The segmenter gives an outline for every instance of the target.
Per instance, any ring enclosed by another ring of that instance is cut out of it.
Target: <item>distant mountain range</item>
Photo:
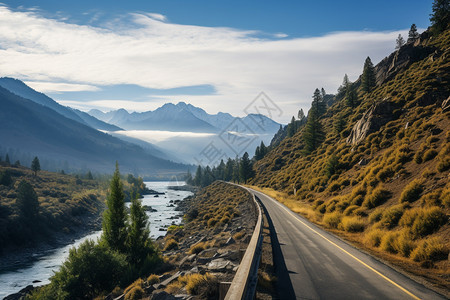
[[[48,161],[49,167],[61,169],[68,164],[72,170],[91,170],[101,172],[111,172],[117,159],[123,171],[137,173],[143,175],[170,174],[187,171],[188,166],[163,159],[157,156],[165,154],[159,150],[143,147],[122,140],[97,130],[87,125],[85,120],[99,124],[93,117],[84,115],[58,104],[43,94],[36,92],[18,80],[1,78],[0,82],[15,91],[15,93],[0,86],[0,149],[2,153],[10,150],[23,152],[30,156],[39,156],[42,161]],[[26,99],[18,95],[19,93],[33,99]],[[12,160],[19,159],[13,156]]]
[[[274,133],[279,129],[280,124],[263,115],[249,115],[243,118],[235,117],[227,113],[209,114],[202,109],[183,102],[176,104],[168,103],[153,111],[128,113],[125,109],[121,109],[105,113],[99,110],[94,109],[89,111],[89,114],[98,119],[128,130],[160,130],[182,132],[218,133],[225,130],[229,130],[233,122],[239,121],[243,128],[252,133]]]
[[[95,118],[88,114],[79,110],[64,106],[61,105],[46,95],[36,91],[28,86],[24,82],[12,78],[4,77],[0,79],[0,86],[13,93],[23,98],[31,100],[34,102],[52,109],[63,116],[96,129],[110,131],[123,130],[115,125],[108,124]]]

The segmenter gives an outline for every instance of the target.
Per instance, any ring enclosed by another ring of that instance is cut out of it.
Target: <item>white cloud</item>
[[[27,85],[36,90],[43,93],[57,93],[66,92],[87,91],[98,91],[101,89],[93,85],[66,83],[52,82],[29,81],[24,81]]]
[[[400,32],[405,36],[407,31],[377,32],[338,32],[319,37],[301,38],[286,38],[278,40],[256,38],[257,31],[245,31],[228,28],[218,28],[173,24],[168,22],[165,16],[157,14],[129,14],[132,23],[117,22],[107,28],[70,24],[60,20],[46,19],[37,12],[16,12],[0,5],[0,76],[10,76],[32,81],[54,82],[55,89],[59,82],[75,83],[78,88],[84,87],[90,89],[96,85],[135,84],[150,88],[164,89],[185,86],[210,84],[215,87],[217,94],[204,96],[163,96],[160,100],[176,102],[182,100],[204,107],[210,112],[225,111],[242,116],[244,107],[263,90],[283,109],[284,116],[277,120],[286,122],[302,107],[305,111],[309,108],[312,93],[316,87],[323,87],[329,92],[335,92],[346,72],[353,81],[361,73],[364,60],[368,55],[376,63],[393,50],[396,38]],[[140,110],[149,104],[135,103],[134,110]],[[118,102],[101,103],[113,108]]]

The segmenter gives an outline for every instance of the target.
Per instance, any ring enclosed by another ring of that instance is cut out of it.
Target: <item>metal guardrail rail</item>
[[[256,291],[257,279],[259,264],[261,256],[263,239],[262,234],[263,225],[261,208],[254,194],[244,187],[236,184],[232,184],[247,190],[253,197],[253,202],[257,212],[258,212],[258,217],[256,225],[250,241],[237,271],[225,297],[225,300],[232,300],[253,299]]]

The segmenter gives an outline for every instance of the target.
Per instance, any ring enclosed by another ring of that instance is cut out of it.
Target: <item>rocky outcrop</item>
[[[377,86],[392,79],[399,73],[405,70],[412,64],[425,58],[434,52],[435,52],[435,49],[426,45],[428,38],[428,32],[424,32],[416,41],[412,43],[408,43],[387,57],[382,60],[375,68],[376,76],[376,80]],[[434,53],[433,56],[439,55],[439,53]]]
[[[364,113],[362,117],[354,126],[348,138],[347,139],[347,143],[352,144],[358,144],[363,140],[371,133],[377,131],[385,124],[394,119],[393,110],[394,112],[395,107],[394,103],[390,102],[388,98],[386,98],[379,102],[378,102],[370,107],[367,112]]]

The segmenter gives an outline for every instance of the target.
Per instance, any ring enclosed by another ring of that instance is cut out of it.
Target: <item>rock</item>
[[[218,258],[211,261],[207,266],[208,270],[212,271],[221,272],[231,272],[237,265],[228,260],[226,260],[222,258]]]
[[[175,274],[168,278],[158,284],[152,285],[156,288],[155,289],[165,288],[166,287],[172,282],[176,280],[181,276],[184,275],[184,272],[177,271]],[[155,286],[156,285],[158,286]]]
[[[227,259],[233,261],[239,260],[240,256],[239,251],[235,251],[229,250],[225,252],[221,254],[220,254],[219,258]]]
[[[150,299],[153,300],[174,300],[176,299],[175,296],[171,295],[164,291],[160,291],[160,292],[153,293]]]
[[[40,283],[42,281],[38,280],[34,280],[34,281],[31,282],[33,283]]]
[[[407,69],[413,63],[423,59],[435,52],[435,48],[423,46],[416,42],[417,43],[410,43],[405,45],[398,50],[394,52],[390,55],[382,60],[375,68],[376,78],[377,86],[392,79],[399,73]],[[422,41],[427,38],[421,36]]]
[[[145,287],[144,290],[147,294],[151,294],[152,292],[156,290],[154,286],[152,285]]]
[[[395,118],[393,112],[395,108],[394,103],[391,102],[386,98],[381,101],[373,105],[364,113],[362,117],[354,126],[348,138],[347,139],[347,143],[355,145],[359,143],[365,139],[370,133],[377,131],[384,125]]]
[[[199,269],[198,266],[195,266],[188,272],[193,273],[199,273]]]
[[[175,299],[186,300],[193,299],[193,296],[186,294],[177,294],[176,296],[175,294]]]
[[[212,260],[212,258],[204,257],[198,257],[197,260],[197,264],[204,265],[208,263]]]
[[[7,296],[3,299],[6,300],[18,300],[25,299],[26,296],[31,293],[34,289],[33,285],[29,285],[27,286],[18,292]]]
[[[443,101],[441,108],[442,107],[443,112],[449,111],[450,109],[450,96],[445,100],[444,99],[444,103]]]
[[[205,249],[201,251],[198,255],[200,257],[206,258],[210,258],[214,256],[214,255],[217,251],[217,248],[214,247],[214,248]]]
[[[179,264],[179,268],[187,267],[188,268],[190,267],[189,263],[193,261],[195,259],[196,255],[197,254],[193,254],[189,256],[186,256],[181,260]]]
[[[362,158],[358,163],[358,165],[363,166],[367,165],[368,164],[368,160],[366,158]]]
[[[231,237],[226,241],[225,245],[229,245],[234,244],[237,242]]]

